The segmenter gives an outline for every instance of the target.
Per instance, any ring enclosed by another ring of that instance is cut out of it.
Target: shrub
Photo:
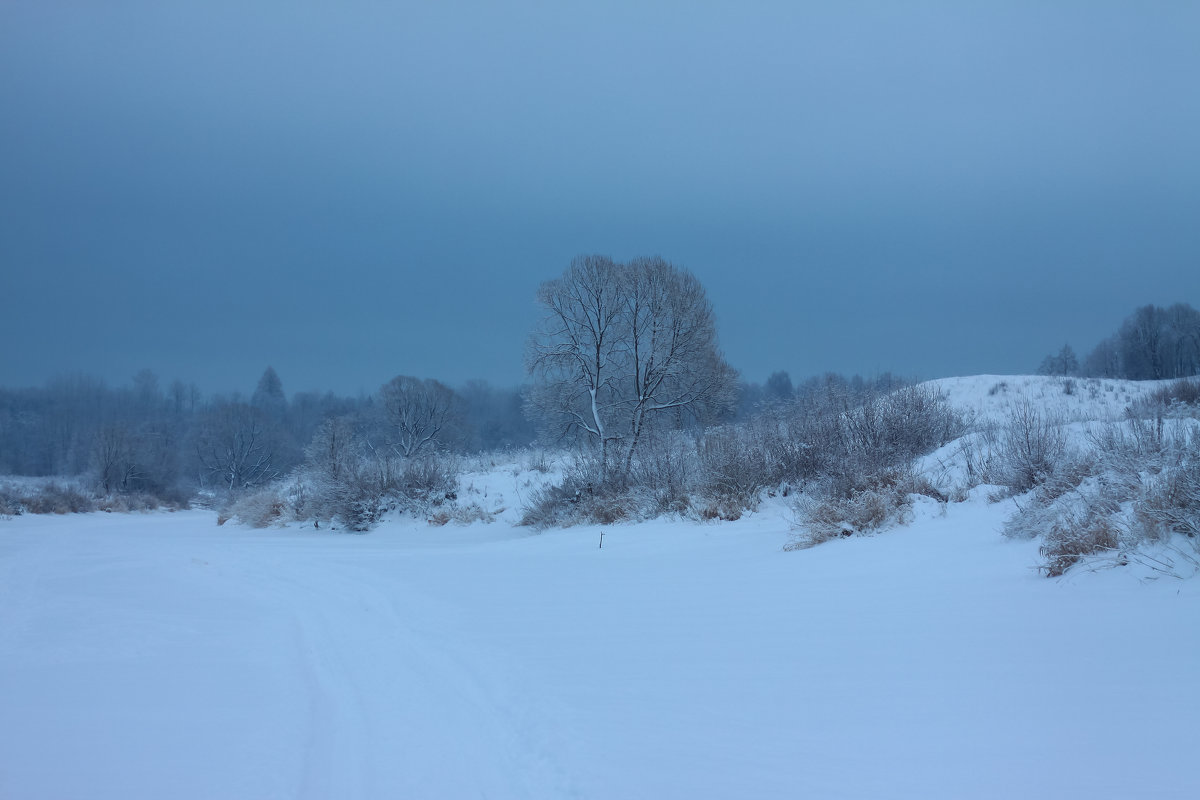
[[[437,507],[457,498],[460,462],[456,457],[431,451],[408,459],[387,456],[364,456],[340,452],[335,460],[326,456],[327,448],[323,448],[315,458],[311,453],[308,465],[298,475],[292,493],[296,519],[314,519],[319,526],[322,521],[333,522],[350,531],[361,532],[370,530],[386,512],[395,511],[429,517]]]
[[[631,494],[629,483],[622,477],[602,468],[599,458],[593,454],[582,454],[576,458],[564,472],[562,481],[544,486],[534,491],[519,524],[541,529],[553,526],[568,526],[585,523],[609,524],[639,516],[637,504]]]
[[[1041,569],[1055,577],[1089,556],[1111,552],[1121,555],[1115,563],[1126,563],[1143,544],[1162,541],[1178,534],[1190,538],[1194,546],[1200,542],[1200,435],[1195,421],[1178,419],[1166,424],[1161,420],[1131,420],[1091,433],[1089,452],[1074,462],[1082,468],[1069,480],[1061,467],[1054,481],[1044,482],[1005,524],[1004,534],[1021,538],[1042,537],[1041,555],[1047,560]]]
[[[780,465],[773,457],[772,449],[758,430],[748,426],[717,429],[708,432],[699,443],[697,455],[699,468],[702,475],[701,492],[712,501],[703,517],[728,519],[732,513],[732,508],[753,509],[757,507],[759,496],[763,489],[778,482]]]
[[[21,514],[24,510],[20,495],[16,492],[8,487],[0,486],[0,518],[10,518]]]
[[[288,504],[275,486],[245,492],[233,499],[223,516],[227,518],[236,518],[245,525],[256,528],[263,528],[286,521],[288,515]]]
[[[1070,472],[1075,470],[1066,432],[1060,419],[1035,407],[1030,401],[1024,399],[1012,406],[1006,422],[996,426],[990,426],[963,440],[960,453],[966,466],[968,482],[972,486],[986,483],[1005,487],[1011,495],[1021,494],[1053,480],[1060,471]]]
[[[1067,437],[1060,420],[1036,408],[1032,402],[1024,400],[1013,406],[1007,425],[1001,434],[999,456],[1003,479],[1000,483],[1007,486],[1017,493],[1026,491],[1047,481],[1064,460],[1067,450]]]
[[[908,470],[892,469],[873,475],[840,475],[822,482],[799,499],[794,505],[798,519],[798,537],[784,549],[803,549],[837,538],[875,531],[889,526],[906,523],[911,516],[912,495],[918,494],[932,497],[946,503],[946,497],[926,480]]]
[[[1039,553],[1047,561],[1041,568],[1048,577],[1057,577],[1085,557],[1101,553],[1116,552],[1120,544],[1114,522],[1110,516],[1094,515],[1082,520],[1060,519],[1046,535],[1044,544],[1039,548]]]
[[[95,511],[97,507],[95,500],[75,487],[55,482],[51,482],[33,490],[21,494],[20,505],[25,512],[35,514],[54,514],[83,513]]]
[[[1145,527],[1149,537],[1157,533],[1180,534],[1195,539],[1200,536],[1200,448],[1197,437],[1194,433],[1182,447],[1175,464],[1146,479],[1146,490],[1136,509],[1139,518]]]
[[[487,523],[495,522],[495,514],[487,511],[475,502],[467,505],[458,505],[451,508],[445,508],[439,509],[432,514],[428,520],[429,524],[436,526],[443,526],[452,521],[463,525],[467,525],[479,521]]]
[[[1172,416],[1194,416],[1200,404],[1200,378],[1182,378],[1165,384],[1157,388],[1135,404],[1132,410],[1137,416],[1160,416],[1166,414]]]

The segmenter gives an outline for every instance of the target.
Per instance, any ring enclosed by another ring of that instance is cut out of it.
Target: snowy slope
[[[786,553],[791,513],[777,505],[728,525],[664,521],[604,528],[582,527],[533,535],[504,521],[440,527],[393,519],[366,535],[216,525],[211,513],[24,517],[0,522],[0,798],[352,798],[1173,797],[1200,797],[1191,731],[1200,712],[1200,583],[1151,579],[1131,569],[1083,573],[1055,582],[1035,576],[1036,543],[1004,541],[996,530],[1012,506],[975,499],[946,508],[920,505],[916,523],[892,532]],[[494,471],[487,498],[520,489],[521,474]]]

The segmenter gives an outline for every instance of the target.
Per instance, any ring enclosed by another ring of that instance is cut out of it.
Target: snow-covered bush
[[[457,497],[459,462],[455,456],[430,451],[413,458],[361,457],[334,475],[316,471],[307,473],[312,488],[302,516],[319,520],[330,520],[352,531],[365,531],[375,525],[384,513],[391,511],[427,516],[435,508]]]
[[[1171,448],[1171,462],[1157,474],[1146,477],[1144,495],[1135,509],[1148,536],[1179,534],[1200,542],[1200,433],[1193,427],[1186,435],[1186,440]]]
[[[332,523],[352,531],[368,531],[388,510],[427,515],[435,508],[456,497],[461,463],[456,456],[428,448],[418,455],[406,458],[386,452],[380,453],[371,448],[360,432],[353,417],[329,419],[320,427],[305,452],[305,463],[296,475],[291,494],[297,518]]]
[[[263,528],[286,521],[291,516],[288,503],[278,486],[269,486],[246,491],[233,497],[226,509],[219,514],[218,520],[219,524],[225,520],[235,518],[243,524],[255,528]]]
[[[443,526],[453,521],[459,524],[467,525],[477,521],[488,523],[495,522],[496,514],[488,511],[477,503],[471,503],[464,505],[456,505],[452,507],[447,506],[436,510],[428,519],[429,524],[436,526]]]
[[[1157,419],[1132,419],[1092,432],[1087,451],[1073,462],[1080,470],[1071,481],[1060,476],[1044,483],[1019,504],[1019,510],[1005,523],[1004,534],[1014,538],[1042,537],[1041,555],[1047,560],[1042,568],[1049,576],[1057,576],[1082,559],[1099,554],[1117,554],[1122,561],[1143,547],[1181,535],[1189,540],[1193,549],[1200,545],[1200,423],[1190,419],[1171,420]]]
[[[835,538],[870,532],[905,523],[910,520],[913,495],[924,495],[945,503],[946,497],[927,480],[906,468],[892,468],[872,474],[831,476],[805,492],[793,505],[798,518],[797,536],[785,549],[803,549]]]
[[[708,431],[698,445],[698,464],[702,477],[702,492],[711,502],[705,506],[705,515],[711,518],[729,518],[734,508],[753,509],[757,507],[759,496],[763,489],[778,482],[780,467],[769,441],[763,434],[763,424],[732,426]]]
[[[0,512],[13,516],[23,513],[36,514],[55,514],[84,513],[97,510],[97,501],[91,494],[72,484],[56,481],[50,481],[43,483],[21,487],[12,487],[0,494]]]
[[[810,446],[821,453],[824,460],[820,474],[810,477],[800,497],[794,502],[800,534],[791,547],[807,547],[836,537],[876,530],[907,521],[912,494],[924,494],[945,503],[947,497],[914,469],[916,459],[963,435],[970,421],[931,386],[914,386],[871,398],[857,407],[848,409],[809,428],[817,433]]]
[[[577,524],[592,523],[608,524],[641,516],[639,505],[628,481],[606,469],[597,454],[586,452],[576,457],[564,471],[562,480],[556,484],[547,484],[535,490],[528,501],[520,524],[540,529],[555,526],[565,527]]]
[[[9,518],[20,515],[25,510],[21,501],[21,495],[14,488],[0,484],[0,518]]]
[[[964,437],[960,449],[965,465],[969,485],[989,484],[1006,487],[1010,494],[1017,495],[1046,484],[1070,482],[1073,474],[1079,472],[1078,455],[1073,452],[1064,420],[1058,415],[1039,408],[1027,398],[1022,398],[1012,405],[1006,420],[998,425],[989,426],[968,437]]]
[[[1182,378],[1162,385],[1135,404],[1133,412],[1143,417],[1166,416],[1170,417],[1197,416],[1200,412],[1200,378]]]
[[[1006,425],[1000,434],[995,474],[990,482],[1007,486],[1016,493],[1024,492],[1051,479],[1066,460],[1069,440],[1061,420],[1049,413],[1040,410],[1031,401],[1023,400],[1014,405]]]
[[[666,431],[646,437],[631,467],[629,479],[630,491],[641,513],[648,516],[670,513],[683,514],[689,510],[699,476],[695,458],[696,443],[681,432]]]

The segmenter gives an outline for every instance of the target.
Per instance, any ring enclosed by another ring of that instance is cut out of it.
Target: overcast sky
[[[3,0],[0,20],[0,386],[32,385],[62,372],[83,371],[121,385],[142,367],[213,390],[250,390],[269,363],[288,390],[370,391],[397,373],[518,384],[537,283],[558,275],[576,254],[659,255],[696,273],[711,295],[726,357],[752,381],[784,368],[796,378],[828,370],[917,376],[1028,371],[1068,340],[1083,354],[1139,304],[1200,301],[1200,2],[703,3],[79,2]]]

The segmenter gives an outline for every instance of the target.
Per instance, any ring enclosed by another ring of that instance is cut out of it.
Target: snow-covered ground
[[[982,488],[961,504],[919,501],[912,525],[787,553],[792,512],[778,499],[733,524],[671,520],[534,532],[513,526],[523,495],[546,475],[521,466],[478,464],[459,497],[497,515],[497,522],[439,526],[393,518],[363,536],[301,527],[258,530],[217,522],[211,511],[0,519],[0,799],[81,798],[629,798],[1192,798],[1200,796],[1193,732],[1200,710],[1200,581],[1171,579],[1137,565],[1039,578],[1037,543],[1005,540],[998,532],[1013,503],[988,503]]]
[[[1127,408],[1171,381],[1135,381],[1111,379],[1028,376],[979,375],[932,380],[927,383],[943,392],[952,404],[973,411],[980,422],[1003,422],[1015,404],[1028,400],[1039,409],[1065,421],[1112,421],[1122,419]]]
[[[17,518],[0,526],[0,798],[773,797],[1194,797],[1200,795],[1191,733],[1200,711],[1200,585],[1112,570],[1052,581],[1035,576],[1036,544],[1004,541],[996,532],[1006,508],[976,499],[941,512],[928,505],[913,525],[882,535],[784,553],[790,522],[780,506],[730,525],[663,522],[605,528],[578,528],[533,535],[501,523],[438,527],[393,520],[369,535],[216,526],[211,512]]]

